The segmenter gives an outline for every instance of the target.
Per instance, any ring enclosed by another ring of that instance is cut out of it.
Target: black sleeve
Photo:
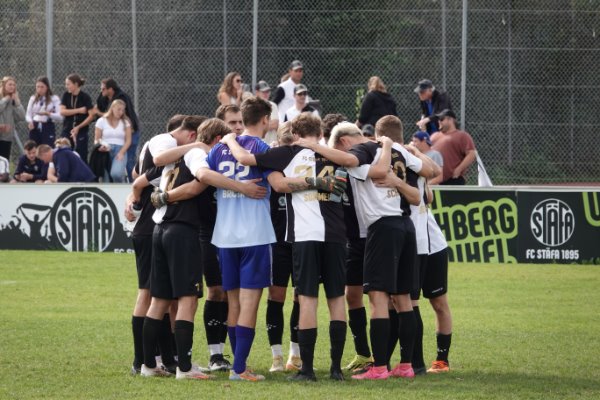
[[[358,120],[360,124],[364,125],[368,120],[368,118],[372,108],[372,97],[367,93],[364,98],[361,107]]]
[[[62,97],[61,101],[61,105],[63,105],[68,108],[69,107],[68,103],[68,99],[69,93],[67,92],[65,92]]]
[[[359,144],[352,147],[348,150],[349,153],[357,157],[359,161],[359,165],[370,164],[373,162],[376,150],[378,146],[377,144],[373,143],[375,147],[375,152],[371,151],[365,144]]]
[[[144,174],[149,182],[153,181],[153,180],[161,177],[163,168],[162,166],[160,167],[155,166],[144,172]]]
[[[21,174],[24,170],[25,163],[26,159],[26,157],[22,156],[20,156],[18,160],[17,166],[14,172],[13,178],[14,177],[16,180],[16,176]]]
[[[268,169],[282,172],[287,166],[294,157],[295,156],[295,152],[294,148],[298,146],[280,146],[282,147],[277,147],[267,150],[267,152],[260,154],[255,154],[255,158],[257,163],[257,166],[263,169]]]
[[[93,104],[90,96],[86,94],[85,96],[82,96],[83,106],[85,106],[88,111],[93,108]]]
[[[409,168],[406,168],[406,181],[409,185],[413,187],[418,188],[418,184],[417,183],[419,178],[418,174],[413,171]],[[425,196],[426,198],[426,194],[425,192]]]
[[[45,173],[44,168],[44,164],[41,160],[37,159],[36,160],[36,164],[38,165],[39,169],[39,173],[37,174],[33,174],[33,180],[35,181],[39,180],[43,180],[47,179],[45,177],[47,174],[47,170]]]
[[[438,122],[438,118],[435,114],[439,113],[446,109],[452,109],[449,97],[446,93],[438,92],[437,101],[433,105],[433,113],[430,117],[430,121],[436,123]]]
[[[279,104],[284,97],[285,97],[285,93],[284,89],[280,86],[278,86],[275,92],[273,100],[274,103],[279,105]]]

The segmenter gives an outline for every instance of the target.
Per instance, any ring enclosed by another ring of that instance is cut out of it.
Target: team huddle
[[[139,292],[132,319],[134,346],[133,373],[148,377],[174,375],[178,379],[213,379],[216,371],[229,371],[229,380],[258,381],[266,379],[246,366],[255,335],[258,309],[264,288],[268,288],[266,327],[273,360],[270,372],[292,371],[291,381],[316,381],[314,359],[318,328],[317,307],[321,282],[329,309],[330,379],[344,380],[343,368],[356,380],[403,378],[448,371],[452,323],[446,295],[448,266],[447,243],[429,208],[433,196],[427,182],[442,173],[439,165],[412,145],[404,145],[401,119],[389,114],[376,122],[374,137],[364,136],[361,129],[338,114],[328,114],[322,119],[308,111],[279,126],[275,143],[267,144],[263,139],[268,130],[272,104],[258,97],[248,97],[238,109],[245,129],[237,132],[217,110],[217,118],[178,115],[170,119],[167,132],[154,137],[143,146],[134,174],[136,178],[125,209],[127,219],[135,222],[132,233],[137,265]],[[423,326],[418,303],[421,292],[430,302],[436,314],[437,356],[428,370],[423,357]],[[194,322],[199,297],[206,295],[203,318],[210,358],[207,368],[192,362]],[[295,291],[290,319],[290,347],[286,363],[283,356],[284,304],[290,277]],[[341,368],[348,324],[351,330],[356,353],[350,364]],[[224,356],[227,337],[233,354],[233,364]],[[368,294],[370,315],[369,325],[362,294]],[[393,355],[399,343],[400,359]]]

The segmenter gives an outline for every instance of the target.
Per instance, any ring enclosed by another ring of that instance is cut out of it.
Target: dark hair
[[[322,128],[324,137],[326,141],[329,139],[332,130],[337,124],[341,122],[348,121],[347,117],[345,115],[337,113],[332,113],[324,116],[322,120]]]
[[[377,122],[375,126],[375,132],[376,136],[384,136],[388,137],[394,141],[401,144],[404,142],[403,133],[403,126],[401,121],[398,117],[391,115],[387,115],[380,118]]]
[[[106,78],[101,81],[102,85],[103,83],[107,89],[114,89],[112,90],[117,91],[120,89],[116,81],[112,78]]]
[[[183,121],[188,115],[180,114],[176,114],[171,117],[168,121],[167,126],[166,125],[167,132],[170,132],[180,127]]]
[[[80,87],[82,87],[85,83],[85,79],[84,79],[77,74],[75,73],[71,73],[73,74],[69,74],[66,78],[68,80],[75,84],[76,84]]]
[[[202,142],[206,144],[211,144],[216,138],[220,136],[222,137],[229,133],[230,133],[231,129],[221,119],[215,118],[210,118],[206,120],[198,127],[197,132],[198,133],[197,140]]]
[[[46,99],[46,104],[50,104],[53,93],[50,86],[49,79],[45,76],[41,76],[36,79],[36,83],[40,82],[44,84],[47,88],[47,92],[45,97]],[[36,92],[35,96],[35,100],[33,101],[37,102],[40,98],[40,97]]]
[[[242,115],[242,119],[245,126],[253,126],[258,124],[262,118],[266,116],[270,116],[272,111],[271,106],[269,102],[258,97],[252,96],[243,101],[241,107]]]
[[[230,104],[228,105],[222,105],[218,107],[215,113],[215,117],[224,121],[226,113],[230,112],[232,113],[236,113],[240,112],[240,108],[236,105]]]
[[[202,123],[203,122],[209,118],[205,116],[196,115],[192,115],[190,116],[186,116],[183,120],[180,129],[192,131],[196,132],[198,128]]]
[[[321,133],[321,119],[313,114],[308,112],[303,112],[292,121],[292,126],[291,128],[292,134],[296,134],[303,138],[306,137],[319,137]]]
[[[31,140],[28,140],[24,143],[23,148],[24,146],[24,150],[28,151],[33,149],[37,147],[37,143],[35,141]]]

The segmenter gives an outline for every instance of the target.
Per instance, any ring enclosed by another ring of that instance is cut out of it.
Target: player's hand
[[[399,179],[396,174],[395,174],[390,170],[384,178],[374,179],[373,178],[373,183],[378,187],[394,188],[397,186],[398,180]]]
[[[231,132],[221,138],[220,143],[225,144],[227,144],[231,142],[231,141],[235,141],[237,136],[234,132]]]
[[[305,139],[307,138],[302,138],[300,137],[293,143],[296,145],[307,148],[313,150],[314,150],[317,144],[313,141]]]
[[[418,149],[411,143],[404,145],[405,149],[410,153],[413,155],[416,155],[418,151]]]
[[[329,176],[315,178],[309,177],[305,178],[305,180],[308,184],[311,189],[315,189],[335,194],[340,195],[344,192],[347,186],[346,178],[344,178],[337,176],[327,175]]]
[[[168,204],[168,197],[169,197],[167,192],[163,192],[160,188],[155,188],[153,192],[150,197],[151,202],[153,206],[157,209],[158,209]]]
[[[377,141],[382,144],[383,147],[386,147],[391,148],[392,144],[394,143],[393,140],[386,136],[379,136],[378,138],[377,136]]]
[[[262,181],[262,178],[257,178],[253,179],[240,181],[242,184],[241,191],[246,197],[256,199],[262,199],[267,196],[268,191],[266,187],[260,186],[255,183]]]
[[[135,221],[135,216],[132,212],[132,204],[140,200],[133,197],[135,197],[133,193],[130,193],[127,198],[124,211],[124,215],[127,220],[131,222]],[[52,183],[52,182],[48,180],[44,183]]]

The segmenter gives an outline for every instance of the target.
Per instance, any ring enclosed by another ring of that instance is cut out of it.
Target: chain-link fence
[[[600,75],[596,72],[600,57],[600,0],[469,0],[467,14],[465,103],[461,104],[463,0],[329,1],[320,0],[258,1],[257,41],[253,41],[254,0],[213,0],[198,2],[178,0],[116,0],[83,2],[72,0],[4,0],[0,5],[0,74],[16,76],[24,103],[33,92],[35,76],[51,73],[55,93],[62,94],[64,76],[75,71],[89,80],[83,90],[96,98],[101,78],[113,77],[137,104],[143,140],[163,131],[167,119],[174,113],[213,114],[217,104],[216,93],[227,71],[239,71],[246,82],[263,78],[275,87],[293,59],[303,60],[305,69],[304,79],[313,97],[321,100],[324,113],[341,112],[353,120],[370,75],[381,76],[396,101],[409,139],[421,114],[417,98],[412,90],[420,78],[431,78],[437,87],[449,93],[456,111],[464,109],[463,119],[495,184],[530,184],[561,182],[597,182],[600,176],[599,135]],[[253,44],[256,44],[256,77],[252,77]],[[52,24],[51,47],[47,48],[47,23]],[[18,127],[19,137],[26,138],[27,132],[25,124]],[[476,175],[472,167],[468,182],[476,184]]]

